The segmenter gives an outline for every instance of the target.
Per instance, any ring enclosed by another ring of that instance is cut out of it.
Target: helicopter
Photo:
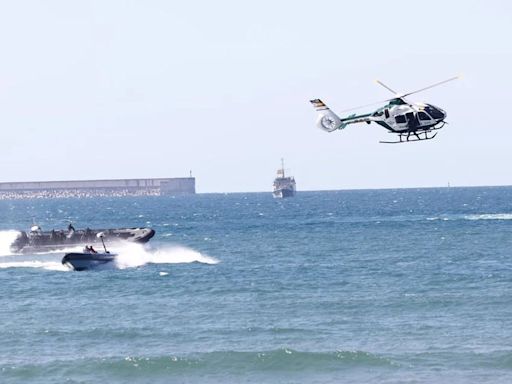
[[[375,123],[385,128],[391,133],[398,135],[398,141],[380,141],[380,143],[391,144],[429,140],[434,139],[437,134],[437,130],[441,129],[446,124],[445,120],[447,115],[445,111],[438,107],[431,104],[417,102],[413,103],[407,100],[406,97],[435,87],[460,78],[456,76],[414,91],[400,94],[377,79],[376,82],[394,94],[395,97],[378,102],[344,110],[341,112],[346,112],[386,102],[387,104],[371,113],[361,114],[354,114],[341,118],[333,112],[319,99],[310,100],[319,115],[316,126],[325,131],[330,132],[343,129],[350,124],[360,123],[364,122],[368,124]]]

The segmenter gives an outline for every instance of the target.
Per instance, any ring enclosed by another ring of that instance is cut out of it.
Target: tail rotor
[[[327,132],[332,132],[338,129],[343,129],[345,126],[341,121],[339,117],[333,112],[319,99],[309,100],[315,109],[319,114],[317,121],[317,127]]]

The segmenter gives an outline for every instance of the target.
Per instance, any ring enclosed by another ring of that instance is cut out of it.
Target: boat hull
[[[67,231],[42,231],[20,232],[10,247],[11,251],[17,253],[23,253],[46,252],[84,244],[101,244],[101,239],[97,236],[100,232],[105,240],[113,243],[120,240],[138,243],[146,243],[155,235],[155,231],[150,228],[131,228],[109,229],[87,229]]]
[[[63,257],[62,262],[63,265],[66,265],[70,268],[76,271],[82,271],[94,269],[114,261],[117,255],[109,253],[98,253],[94,254],[88,253],[80,253],[68,253]]]

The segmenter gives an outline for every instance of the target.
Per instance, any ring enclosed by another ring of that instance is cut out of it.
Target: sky
[[[270,191],[281,158],[285,159],[286,171],[296,177],[298,191],[364,188],[397,188],[512,184],[512,126],[510,118],[512,75],[512,3],[505,1],[356,1],[188,1],[0,0],[0,129],[2,145],[0,181],[22,181],[170,177],[195,176],[198,193]],[[319,97],[335,111],[388,98],[391,94],[374,82],[377,78],[398,91],[409,91],[461,74],[463,78],[410,97],[414,101],[430,102],[447,111],[449,124],[431,141],[398,145],[379,144],[379,140],[389,140],[393,137],[379,125],[355,124],[342,131],[327,133],[315,128],[316,114],[308,100]]]

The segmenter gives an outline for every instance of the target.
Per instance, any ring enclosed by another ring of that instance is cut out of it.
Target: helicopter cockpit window
[[[388,118],[390,117],[389,111],[386,107],[385,111],[384,109],[385,117]]]
[[[418,114],[419,120],[420,120],[424,121],[431,120],[429,116],[424,112],[420,111]]]
[[[435,119],[440,119],[444,118],[444,114],[439,110],[429,105],[430,106],[425,107],[425,111],[431,116]]]
[[[396,123],[405,123],[406,121],[406,117],[403,115],[398,115],[394,117],[396,118],[395,119]]]

